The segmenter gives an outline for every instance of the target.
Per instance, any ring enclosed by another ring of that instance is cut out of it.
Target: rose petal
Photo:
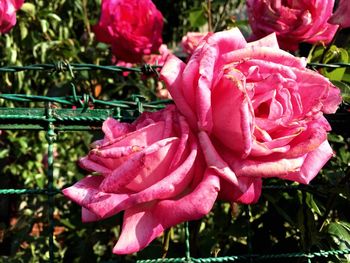
[[[220,188],[219,198],[231,202],[236,202],[246,204],[251,204],[257,202],[261,194],[262,186],[262,182],[261,178],[246,177],[242,176],[243,177],[238,177],[238,182],[239,186],[230,184],[228,181],[221,179],[221,190]]]
[[[143,150],[134,154],[118,167],[101,183],[100,190],[104,192],[117,193],[126,187],[131,190],[135,191],[139,191],[153,184],[163,178],[169,167],[174,153],[178,144],[179,138],[168,138],[159,141],[147,147]]]
[[[87,176],[72,186],[62,190],[62,193],[67,197],[78,204],[83,207],[82,213],[82,217],[83,221],[87,222],[99,220],[113,215],[125,209],[130,203],[129,198],[129,194],[112,194],[101,192],[98,188],[105,177],[99,176]]]
[[[113,118],[107,118],[107,120],[103,122],[102,129],[105,135],[105,139],[108,141],[115,139],[129,132],[130,132],[130,124],[122,123],[121,123]]]
[[[255,177],[278,177],[282,179],[286,178],[287,174],[300,170],[307,155],[296,158],[284,159],[268,158],[256,160],[244,159],[246,160],[236,159],[232,158],[232,162],[230,164],[232,168],[238,176]]]
[[[235,185],[238,185],[237,178],[235,174],[231,169],[227,163],[223,160],[216,150],[209,137],[206,132],[202,131],[198,133],[198,136],[201,147],[203,153],[208,167],[214,170],[219,176]]]
[[[225,64],[233,63],[231,62],[235,61],[237,62],[252,59],[256,59],[265,60],[283,65],[298,68],[304,68],[305,63],[302,59],[295,57],[289,53],[281,50],[277,50],[273,48],[266,47],[262,47],[256,48],[258,47],[250,46],[252,47],[247,47],[243,49],[235,50],[222,55],[222,60],[226,62]]]
[[[93,222],[97,221],[101,219],[101,217],[96,215],[97,214],[93,213],[87,209],[83,207],[82,208],[82,222],[84,223]]]
[[[341,98],[340,90],[330,83],[329,93],[328,94],[327,98],[323,101],[323,105],[322,110],[324,113],[329,114],[335,113],[338,108],[338,107],[342,101],[342,96]]]
[[[227,75],[227,77],[223,77],[221,81],[212,92],[212,99],[213,123],[214,121],[213,132],[215,135],[221,142],[241,156],[247,156],[251,149],[251,135],[253,131],[253,124],[254,114],[249,98],[245,89],[244,88],[244,80],[239,79],[231,75]]]
[[[343,28],[347,28],[350,27],[350,19],[349,15],[350,11],[350,5],[348,0],[340,0],[338,6],[336,10],[328,21],[328,22],[332,24],[339,25]]]
[[[256,47],[269,47],[277,49],[279,49],[278,41],[277,40],[276,33],[272,33],[264,37],[259,39],[259,40],[252,42],[250,42],[246,45],[249,47],[253,46]]]
[[[185,65],[180,59],[173,55],[169,55],[167,60],[162,69],[160,73],[162,81],[164,80],[169,91],[177,106],[181,112],[187,119],[191,127],[196,127],[197,123],[194,113],[192,109],[192,105],[190,106],[187,102],[186,98],[183,93],[183,87],[182,72],[184,71]],[[193,83],[188,83],[186,84],[190,85]]]
[[[331,157],[332,157],[333,153],[332,149],[329,144],[327,140],[325,140],[317,149],[307,154],[307,156],[300,170],[287,176],[286,179],[299,182],[305,184],[307,184],[318,174],[320,170]]]
[[[122,231],[118,241],[113,250],[113,253],[120,254],[129,254],[138,251],[146,246],[154,239],[160,235],[167,228],[185,221],[198,219],[209,213],[217,197],[220,186],[218,177],[207,171],[202,181],[192,192],[177,200],[171,200],[155,201],[130,208],[125,211]]]
[[[85,156],[87,157],[82,157],[79,161],[79,163],[80,167],[89,171],[94,172],[95,172],[106,175],[107,174],[111,172],[112,170],[108,168],[103,165],[101,165],[90,159],[89,156]]]

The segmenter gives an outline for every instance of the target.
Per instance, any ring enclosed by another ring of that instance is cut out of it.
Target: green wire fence
[[[0,100],[11,101],[22,103],[30,102],[43,103],[44,107],[31,108],[27,107],[15,108],[0,107],[0,130],[41,130],[46,132],[46,138],[48,146],[47,187],[43,189],[0,189],[0,195],[44,195],[48,196],[49,232],[49,262],[55,262],[54,251],[54,219],[55,195],[60,194],[61,190],[56,188],[53,181],[54,161],[54,145],[58,131],[86,131],[100,129],[102,122],[109,117],[113,117],[119,120],[129,122],[135,119],[141,112],[161,109],[171,101],[162,101],[146,102],[143,97],[135,95],[129,100],[112,100],[108,101],[95,99],[92,95],[88,94],[77,95],[75,84],[71,82],[72,95],[61,97],[54,97],[20,94],[0,94]],[[185,257],[179,258],[167,258],[138,260],[139,263],[174,262],[228,262],[237,261],[250,262],[262,260],[289,258],[305,258],[310,263],[312,259],[320,257],[337,256],[350,254],[350,248],[339,250],[316,251],[307,253],[303,252],[272,254],[257,254],[251,253],[244,255],[237,255],[222,257],[198,258],[191,257],[190,251],[189,232],[189,224],[185,223]],[[24,71],[44,71],[48,73],[61,72],[68,72],[74,80],[75,71],[84,71],[99,70],[115,72],[122,72],[126,71],[140,73],[157,73],[157,66],[146,65],[140,68],[130,68],[114,66],[104,66],[88,64],[71,64],[67,62],[60,62],[51,64],[38,64],[26,66],[12,66],[0,67],[0,73],[14,73]],[[275,189],[289,191],[313,192],[318,191],[317,186],[287,185],[266,185],[265,189]],[[310,63],[309,66],[313,68],[324,67],[334,68],[343,67],[350,67],[350,64],[339,63],[331,64]],[[348,120],[332,118],[330,123],[343,125]]]

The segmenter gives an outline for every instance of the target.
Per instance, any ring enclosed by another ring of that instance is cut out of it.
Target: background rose
[[[249,20],[251,27],[256,38],[263,37],[271,33],[276,32],[277,38],[281,47],[284,49],[294,51],[298,48],[298,44],[301,42],[315,43],[321,41],[328,44],[332,39],[337,29],[336,25],[330,25],[327,21],[331,16],[334,4],[334,0],[317,0],[313,1],[293,0],[282,1],[266,0],[247,0]]]
[[[178,108],[187,118],[192,128],[197,130],[200,143],[209,167],[215,168],[222,181],[222,196],[227,199],[247,203],[256,201],[261,191],[261,177],[278,177],[303,183],[308,183],[332,155],[332,150],[327,141],[327,132],[331,128],[322,113],[334,113],[341,100],[338,90],[325,78],[318,73],[305,68],[305,61],[279,49],[274,34],[259,41],[247,44],[244,38],[237,28],[229,31],[221,32],[209,36],[201,42],[186,65],[176,57],[171,56],[162,69],[161,74]]]
[[[127,62],[141,62],[142,56],[147,54],[156,53],[162,42],[163,16],[153,3],[149,0],[102,0],[101,16],[98,24],[93,27],[97,40],[103,42],[107,43],[112,45],[112,53],[120,60]]]
[[[336,10],[329,20],[327,21],[332,24],[338,25],[343,28],[347,28],[350,27],[350,14],[349,16],[350,10],[350,1],[348,0],[340,0],[338,6]]]
[[[184,221],[198,219],[209,212],[216,198],[219,187],[219,180],[210,170],[204,171],[196,139],[191,132],[183,116],[178,113],[173,105],[163,110],[152,113],[144,113],[134,124],[123,124],[113,119],[109,119],[103,123],[104,139],[94,143],[94,149],[85,157],[81,159],[80,164],[83,168],[100,174],[87,176],[72,186],[63,190],[65,195],[82,206],[82,218],[84,222],[99,220],[113,215],[125,209],[122,231],[118,242],[114,248],[113,253],[124,254],[132,253],[141,249],[162,233],[164,229]]]
[[[163,44],[159,47],[159,51],[158,54],[154,54],[146,55],[143,56],[143,61],[148,64],[153,65],[158,65],[162,66],[165,62],[169,54],[171,54],[171,52],[165,44]]]
[[[196,32],[189,32],[182,38],[181,45],[183,52],[187,53],[187,54],[191,55],[195,49],[198,45],[201,40],[208,34],[208,32],[204,33]]]
[[[5,33],[9,31],[16,23],[16,11],[22,7],[24,0],[3,0],[5,1],[0,1],[0,33]]]

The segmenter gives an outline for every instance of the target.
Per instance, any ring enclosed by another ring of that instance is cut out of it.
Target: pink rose
[[[3,0],[5,1],[0,1],[0,33],[5,33],[9,31],[16,23],[16,11],[22,7],[24,0]]]
[[[247,0],[249,20],[251,26],[255,37],[259,38],[275,32],[280,46],[284,49],[294,51],[298,48],[298,44],[301,42],[315,43],[321,41],[328,44],[332,39],[337,29],[336,25],[330,25],[327,21],[331,16],[334,4],[334,0],[315,0],[311,1],[295,0],[288,0],[284,1],[278,0]]]
[[[277,177],[302,183],[308,183],[333,154],[327,140],[327,132],[331,128],[322,113],[334,113],[341,101],[340,92],[324,77],[316,72],[305,68],[305,60],[296,57],[278,48],[277,41],[274,34],[258,41],[247,44],[243,36],[237,28],[210,35],[200,43],[187,64],[170,55],[161,72],[161,76],[178,108],[187,119],[192,129],[196,132],[208,166],[216,171],[221,179],[221,197],[228,200],[249,203],[256,201],[261,192],[261,179],[267,177]]]
[[[190,130],[183,116],[179,114],[175,107],[172,105],[158,112],[144,113],[133,124],[123,124],[111,118],[105,121],[102,128],[105,134],[104,139],[94,143],[94,149],[90,151],[89,155],[80,160],[80,164],[83,168],[99,174],[85,177],[74,185],[63,190],[64,194],[72,200],[82,206],[82,220],[86,222],[104,219],[125,209],[122,231],[113,252],[119,254],[126,254],[135,252],[147,246],[152,240],[160,235],[167,228],[184,221],[199,219],[210,211],[217,196],[219,188],[219,179],[210,169],[204,170],[202,156],[198,149],[197,139]]]
[[[340,0],[337,8],[335,12],[328,21],[331,25],[332,24],[338,25],[343,28],[347,28],[350,27],[350,1],[348,0]]]
[[[165,62],[169,54],[171,54],[171,52],[167,47],[167,45],[163,44],[159,47],[159,50],[158,54],[154,54],[146,55],[143,56],[143,61],[148,64],[153,65],[157,65],[162,66]]]
[[[189,55],[191,55],[200,42],[208,33],[193,32],[189,32],[184,36],[183,37],[181,43],[182,50]]]
[[[120,60],[116,62],[116,60],[114,56],[112,59],[112,63],[115,64],[117,65],[115,66],[130,68],[134,67],[135,65],[132,63],[127,62]],[[124,77],[127,77],[130,73],[130,71],[123,71],[123,73],[122,73]]]
[[[112,45],[112,53],[120,60],[127,62],[141,62],[143,55],[149,54],[157,52],[162,42],[163,16],[153,3],[151,0],[102,0],[101,16],[98,24],[93,27],[97,40],[103,42],[107,43]]]

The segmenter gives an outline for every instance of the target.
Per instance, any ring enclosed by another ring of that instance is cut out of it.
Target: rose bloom
[[[305,68],[306,64],[304,59],[298,58],[278,48],[277,41],[274,34],[255,42],[247,43],[238,29],[231,30],[209,35],[200,43],[187,64],[173,56],[169,57],[161,72],[161,76],[178,108],[187,119],[192,129],[196,132],[208,166],[215,170],[221,179],[221,197],[228,200],[246,203],[255,202],[261,193],[261,178],[276,177],[307,184],[314,178],[333,153],[327,140],[327,133],[331,128],[322,113],[334,113],[341,101],[340,92],[324,77],[316,72]]]
[[[162,42],[163,16],[153,3],[151,0],[102,0],[101,16],[98,24],[93,27],[97,40],[112,45],[112,53],[116,56],[118,60],[122,60],[126,62],[141,62],[142,56],[147,54],[156,53]]]
[[[163,82],[159,81],[157,81],[156,92],[156,97],[162,100],[171,99],[172,99],[170,94],[169,92],[164,85]]]
[[[337,29],[337,26],[326,23],[332,14],[334,4],[334,0],[315,0],[311,1],[297,0],[247,0],[249,21],[255,37],[258,38],[263,37],[271,33],[275,32],[280,45],[282,49],[293,51],[297,50],[299,42],[315,43],[320,42],[329,43],[332,39]]]
[[[4,1],[0,1],[0,33],[5,33],[9,31],[16,23],[16,11],[22,7],[24,0],[2,0]]]
[[[189,32],[184,36],[183,37],[181,43],[181,47],[184,53],[186,53],[189,55],[191,55],[200,42],[208,33],[193,32]]]
[[[159,48],[159,50],[158,54],[154,54],[146,55],[143,56],[143,61],[148,64],[153,65],[157,65],[162,66],[165,62],[169,54],[171,54],[171,51],[168,49],[166,44],[162,44]]]
[[[117,66],[121,67],[125,67],[130,68],[136,66],[132,63],[131,63],[120,60],[116,62],[116,60],[114,56],[112,59],[112,63],[116,65]],[[130,71],[123,71],[122,74],[125,78],[126,77],[130,74]]]
[[[113,250],[116,254],[126,254],[135,252],[143,248],[166,229],[174,225],[185,221],[198,219],[207,214],[211,209],[219,191],[219,179],[211,169],[205,169],[205,163],[199,149],[197,140],[190,130],[183,116],[179,114],[174,105],[170,105],[166,109],[151,113],[144,113],[132,124],[121,123],[111,118],[105,121],[102,128],[105,135],[104,139],[96,142],[88,155],[80,160],[80,165],[87,170],[97,173],[97,175],[89,175],[72,186],[63,190],[63,194],[75,202],[82,206],[82,220],[88,222],[103,219],[125,210],[122,229],[119,239]]]
[[[329,23],[333,24],[338,25],[343,28],[347,28],[350,27],[350,1],[348,0],[340,0],[337,8],[335,12],[328,21]]]

